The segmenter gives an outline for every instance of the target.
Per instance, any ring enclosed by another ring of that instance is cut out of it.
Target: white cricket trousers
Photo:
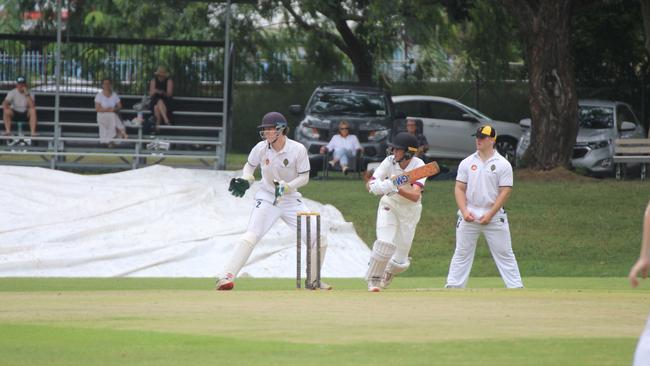
[[[393,244],[397,247],[393,258],[399,263],[404,263],[408,262],[408,255],[411,248],[417,225],[420,219],[422,208],[421,202],[414,203],[401,196],[397,197],[382,196],[377,212],[376,231],[377,240]]]
[[[647,321],[643,332],[638,342],[634,356],[633,366],[645,366],[650,365],[650,316]]]
[[[272,202],[274,198],[273,194],[265,191],[261,190],[257,192],[255,202],[249,221],[247,231],[243,236],[249,238],[250,242],[240,242],[237,246],[224,270],[224,273],[231,273],[236,276],[248,260],[256,244],[272,227],[280,218],[291,228],[293,233],[296,233],[297,225],[297,218],[296,216],[298,212],[309,212],[309,209],[302,200],[302,196],[298,193],[294,193],[286,195],[279,200],[274,206]],[[312,248],[314,248],[312,256],[315,258],[315,249],[317,241],[316,218],[312,216],[310,222],[310,234]],[[324,233],[327,233],[327,224],[321,221],[321,264],[324,257],[327,244]],[[305,243],[307,237],[306,230],[306,218],[303,216],[301,225],[302,231],[302,242]],[[295,246],[295,236],[292,242]]]
[[[476,221],[467,223],[459,213],[456,231],[456,247],[450,265],[446,287],[466,287],[469,277],[475,254],[476,245],[480,234],[483,233],[500,274],[507,288],[519,288],[523,286],[518,266],[512,247],[507,215],[503,212],[495,215],[489,224],[481,225]]]

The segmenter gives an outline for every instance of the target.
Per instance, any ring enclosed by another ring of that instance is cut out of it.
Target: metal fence
[[[223,42],[99,38],[91,37],[70,37],[65,38],[62,45],[62,66],[61,71],[63,92],[96,92],[103,78],[109,78],[113,80],[115,88],[122,94],[145,94],[154,72],[159,65],[167,66],[175,83],[175,94],[187,96],[217,96],[222,94],[223,64]],[[21,75],[27,76],[31,89],[45,91],[53,91],[55,83],[54,77],[56,36],[17,34],[0,34],[0,88],[7,89],[12,87],[16,76]]]

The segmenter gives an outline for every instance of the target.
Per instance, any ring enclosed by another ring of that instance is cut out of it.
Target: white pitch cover
[[[221,270],[233,251],[235,244],[245,230],[254,202],[253,197],[259,183],[255,183],[243,198],[232,197],[227,189],[230,180],[241,172],[182,169],[156,165],[141,169],[101,175],[82,175],[41,168],[0,166],[0,203],[0,277],[213,277]],[[328,254],[323,267],[323,277],[364,277],[371,251],[358,236],[352,224],[344,221],[341,213],[335,207],[304,199],[311,210],[321,212],[323,221],[328,221]],[[240,273],[240,277],[295,277],[296,234],[280,220],[257,245],[249,261]]]

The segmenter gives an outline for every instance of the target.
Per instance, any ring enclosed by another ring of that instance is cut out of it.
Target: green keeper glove
[[[228,189],[234,197],[243,197],[247,189],[251,187],[249,181],[243,178],[234,178],[230,180],[230,184]]]

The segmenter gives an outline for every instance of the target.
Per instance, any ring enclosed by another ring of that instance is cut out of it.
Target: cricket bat
[[[392,182],[398,187],[405,184],[414,182],[422,178],[432,176],[438,174],[440,171],[438,164],[434,161],[425,165],[411,170],[402,174],[392,177],[391,178]]]

